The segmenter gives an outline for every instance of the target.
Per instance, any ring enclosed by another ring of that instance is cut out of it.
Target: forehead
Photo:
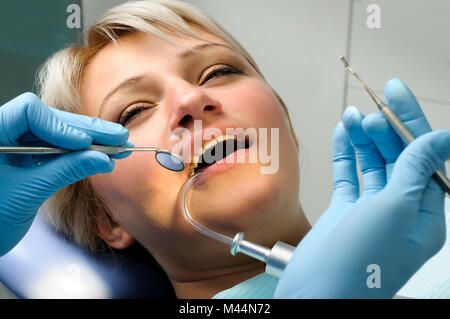
[[[126,62],[139,61],[142,59],[149,63],[148,57],[157,65],[172,65],[175,59],[188,48],[200,44],[208,42],[213,42],[227,44],[224,40],[191,24],[191,28],[206,40],[194,39],[178,35],[167,33],[168,36],[175,44],[166,41],[154,35],[148,34],[141,32],[137,32],[121,37],[116,43],[110,42],[98,52],[91,61],[85,70],[85,74],[91,75],[97,71],[103,72],[112,68],[104,68],[103,66],[108,63],[113,64],[116,68]]]
[[[98,105],[100,101],[107,93],[124,79],[129,78],[145,72],[154,72],[165,73],[176,72],[180,54],[186,51],[186,49],[204,43],[211,42],[227,44],[224,40],[201,29],[195,26],[190,27],[206,40],[194,39],[167,33],[170,39],[174,41],[177,45],[168,42],[153,35],[140,32],[133,33],[122,37],[115,43],[109,43],[98,52],[89,63],[84,71],[81,88],[81,97],[83,106],[89,115],[95,114],[95,110],[92,110],[92,105]],[[86,110],[86,104],[89,108]]]

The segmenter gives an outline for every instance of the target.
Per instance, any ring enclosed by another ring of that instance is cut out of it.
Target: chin
[[[196,221],[209,228],[233,236],[236,232],[248,230],[258,222],[267,218],[274,214],[279,213],[279,209],[283,200],[283,194],[290,193],[283,189],[283,185],[289,185],[283,179],[283,175],[281,170],[274,174],[261,174],[261,164],[244,163],[246,164],[240,164],[219,174],[204,179],[198,186],[194,185],[189,205],[192,216]]]

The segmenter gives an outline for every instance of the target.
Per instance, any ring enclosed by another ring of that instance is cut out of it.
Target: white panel
[[[417,96],[435,100],[436,103],[447,104],[450,108],[450,1],[446,0],[425,1],[421,0],[377,0],[359,0],[354,2],[354,8],[350,62],[367,83],[377,89],[383,90],[385,83],[391,78],[398,77],[414,89]],[[370,14],[366,12],[368,5],[376,2],[381,10],[381,28],[368,29],[367,20]],[[357,83],[352,80],[350,84]]]

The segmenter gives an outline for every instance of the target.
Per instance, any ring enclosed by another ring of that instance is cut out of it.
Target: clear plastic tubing
[[[233,238],[208,229],[196,223],[192,218],[190,214],[186,200],[189,191],[196,179],[202,174],[200,173],[192,176],[186,183],[183,189],[182,194],[182,205],[184,218],[188,221],[191,226],[201,233],[211,238],[222,242],[231,246],[233,242]]]
[[[261,246],[248,241],[244,240],[244,233],[242,232],[237,233],[234,238],[224,235],[212,230],[210,230],[198,224],[193,220],[188,207],[186,199],[189,191],[197,178],[201,173],[198,173],[191,177],[184,186],[182,192],[182,203],[183,215],[187,222],[198,231],[206,236],[232,246],[230,251],[233,256],[240,252],[246,255],[266,263],[266,272],[276,277],[280,277],[292,256],[295,249],[295,247],[280,241],[277,242],[272,249]]]

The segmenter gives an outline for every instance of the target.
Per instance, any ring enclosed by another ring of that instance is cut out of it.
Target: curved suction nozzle
[[[240,252],[246,255],[266,263],[266,272],[276,277],[280,277],[293,254],[295,247],[280,241],[277,242],[272,249],[244,240],[244,233],[240,232],[235,235],[234,239],[228,236],[224,235],[200,225],[193,220],[190,214],[186,199],[189,192],[196,179],[202,173],[199,173],[192,176],[185,184],[182,191],[182,204],[183,216],[188,223],[198,231],[206,236],[224,243],[231,246],[230,251],[233,256]]]

